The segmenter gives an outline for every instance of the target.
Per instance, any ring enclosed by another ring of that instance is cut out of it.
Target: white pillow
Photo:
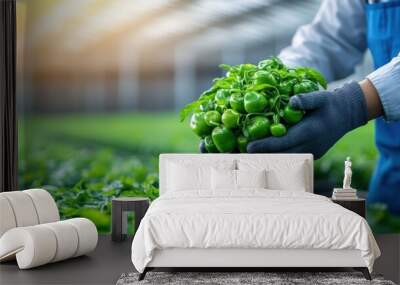
[[[267,188],[267,172],[264,168],[263,170],[235,170],[236,174],[237,188],[256,188],[258,189],[263,188]]]
[[[236,190],[236,170],[222,169],[218,169],[212,168],[211,173],[211,180],[212,186],[210,187],[214,190],[227,190],[229,191]]]
[[[235,169],[236,161],[218,161],[210,163],[205,160],[204,161],[176,160],[167,164],[167,191],[180,191],[203,190],[211,190],[211,168],[222,169]]]
[[[295,160],[285,159],[269,161],[261,160],[240,159],[238,162],[238,170],[255,170],[266,169],[267,179],[267,187],[265,188],[276,190],[301,191],[306,191],[308,185],[311,181],[307,181],[308,173],[309,169],[306,167],[307,165],[304,160]]]
[[[168,174],[169,172],[168,179],[168,188],[172,191],[181,191],[199,189],[206,189],[210,187],[209,179],[206,178],[209,177],[210,168],[205,167],[191,166],[190,167],[180,164],[170,163],[168,167]]]
[[[243,170],[237,170],[217,169],[213,168],[211,172],[212,189],[218,191],[222,190],[225,191],[230,191],[239,190],[244,188],[248,189],[251,188],[255,188],[259,189],[262,188],[266,188],[267,184],[266,175],[266,170],[253,170],[249,171]]]

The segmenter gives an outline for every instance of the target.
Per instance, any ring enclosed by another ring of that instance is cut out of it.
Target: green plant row
[[[20,188],[24,189],[36,187],[40,187],[49,191],[56,201],[62,218],[83,217],[91,219],[96,225],[100,232],[110,232],[111,202],[113,197],[147,197],[153,200],[159,196],[158,185],[157,162],[150,157],[145,161],[152,162],[146,164],[135,155],[122,155],[106,148],[102,148],[93,150],[86,148],[70,146],[60,143],[55,143],[46,148],[36,147],[34,152],[20,161]]]

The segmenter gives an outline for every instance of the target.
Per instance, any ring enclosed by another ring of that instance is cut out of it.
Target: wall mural
[[[257,63],[276,54],[289,43],[298,26],[311,21],[319,6],[319,1],[309,0],[296,4],[296,9],[288,1],[248,1],[244,2],[159,0],[155,1],[47,0],[20,0],[17,4],[17,94],[19,121],[19,183],[21,189],[44,187],[55,198],[63,218],[86,217],[94,221],[100,232],[110,232],[111,198],[117,196],[145,196],[154,199],[158,196],[158,154],[166,152],[199,152],[199,139],[189,127],[187,120],[181,123],[179,112],[185,105],[198,99],[199,95],[211,86],[214,78],[227,74],[218,67],[220,63],[235,65],[243,63]],[[349,155],[352,159],[352,187],[358,189],[358,196],[365,196],[377,157],[373,136],[374,127],[372,122],[347,134],[331,150],[315,163],[315,193],[330,196],[334,187],[341,187],[343,180],[343,162]],[[385,204],[368,204],[368,221],[375,232],[400,232],[400,216],[390,212]],[[371,70],[371,59],[367,56],[363,65],[359,67],[353,78],[361,78]],[[282,20],[283,14],[292,20]],[[334,88],[335,82],[327,87]],[[279,29],[274,28],[279,21]]]

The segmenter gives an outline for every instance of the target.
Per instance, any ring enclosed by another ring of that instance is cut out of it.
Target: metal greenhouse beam
[[[217,17],[204,25],[200,25],[186,33],[181,34],[177,33],[170,36],[162,37],[162,35],[157,36],[153,36],[151,40],[147,38],[142,38],[138,44],[142,46],[142,48],[147,49],[147,48],[163,46],[165,48],[169,46],[174,45],[179,42],[189,40],[197,36],[209,31],[210,29],[221,28],[225,28],[238,23],[238,22],[242,22],[249,21],[249,19],[263,15],[264,16],[268,14],[268,9],[272,9],[275,5],[279,6],[285,3],[299,3],[298,1],[292,0],[284,0],[282,1],[272,0],[270,1],[258,6],[256,5],[250,8],[239,15],[234,14],[226,16]]]
[[[126,36],[133,37],[144,27],[145,27],[158,18],[169,13],[178,7],[190,5],[194,1],[177,0],[173,0],[166,4],[158,7],[147,13],[145,13],[138,18],[134,19],[130,22],[126,23],[120,27],[117,31],[110,32],[106,35],[85,45],[80,47],[81,50],[89,55],[99,50],[106,50],[109,46],[111,42],[115,46],[120,46],[124,44]]]

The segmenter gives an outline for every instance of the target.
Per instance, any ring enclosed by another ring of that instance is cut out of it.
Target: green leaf
[[[219,67],[224,70],[229,71],[230,71],[232,67],[230,65],[224,64],[220,64]]]
[[[308,75],[309,75],[317,80],[320,85],[325,89],[327,88],[327,82],[323,75],[318,71],[314,69],[310,68],[308,68],[307,71]]]
[[[182,110],[181,108],[180,115],[180,121],[183,122],[196,108],[200,106],[201,102],[202,101],[194,101],[194,102],[187,104]]]
[[[282,62],[279,58],[274,56],[275,57],[268,58],[270,59],[263,60],[258,63],[258,67],[261,69],[273,69],[278,70],[284,68],[284,66]]]
[[[251,83],[252,77],[252,72],[250,71],[245,71],[244,74],[244,79],[246,83]]]
[[[272,89],[276,90],[278,89],[274,86],[269,84],[256,84],[258,85],[253,85],[249,87],[248,87],[247,91],[258,91],[266,89]]]
[[[297,68],[296,71],[299,74],[304,74],[310,79],[318,83],[325,89],[327,88],[327,82],[323,75],[318,71],[310,67],[303,67],[301,68]]]
[[[229,78],[223,77],[221,78],[217,78],[213,80],[213,88],[222,89],[229,89],[231,85],[234,80],[233,78],[227,77]]]
[[[220,88],[214,87],[211,88],[203,92],[199,97],[201,100],[203,97],[207,97],[207,98],[212,95],[214,94],[215,96],[215,94],[218,90]]]

